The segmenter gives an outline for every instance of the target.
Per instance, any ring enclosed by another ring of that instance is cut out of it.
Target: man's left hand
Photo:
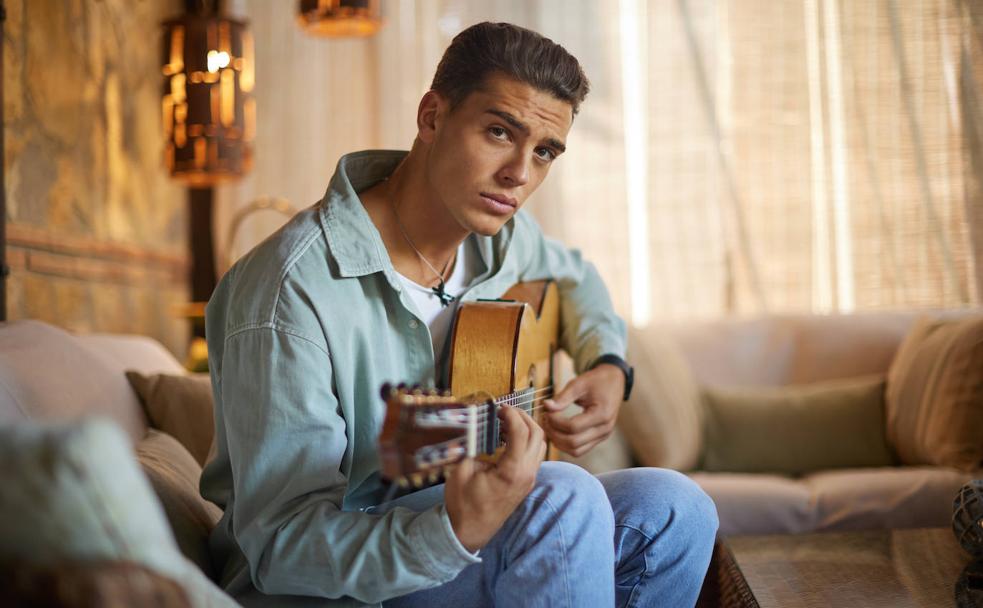
[[[604,363],[580,375],[568,383],[561,392],[544,402],[547,412],[544,429],[549,440],[561,450],[573,456],[581,456],[609,436],[614,429],[625,386],[625,375],[619,367]],[[572,403],[579,405],[584,411],[572,417],[566,417],[561,413]]]

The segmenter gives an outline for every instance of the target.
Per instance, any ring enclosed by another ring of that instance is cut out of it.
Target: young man
[[[694,604],[708,563],[717,523],[713,505],[692,481],[669,470],[635,469],[594,477],[572,465],[541,461],[546,436],[568,453],[581,454],[611,434],[626,387],[623,327],[594,268],[572,251],[546,239],[521,208],[564,150],[566,137],[589,85],[577,61],[558,45],[530,31],[510,25],[482,23],[460,33],[447,50],[417,113],[418,134],[410,152],[361,152],[342,157],[323,201],[302,213],[235,265],[222,280],[207,309],[207,331],[216,407],[216,456],[202,474],[202,494],[226,510],[211,542],[223,586],[244,605],[389,606],[686,606]],[[556,279],[562,296],[562,345],[573,357],[580,375],[554,398],[544,430],[518,409],[501,411],[508,446],[498,465],[485,468],[465,460],[444,484],[383,504],[376,443],[385,410],[377,391],[386,381],[440,385],[446,373],[447,332],[458,301],[500,297],[514,282]],[[574,401],[585,408],[570,419],[559,412]]]

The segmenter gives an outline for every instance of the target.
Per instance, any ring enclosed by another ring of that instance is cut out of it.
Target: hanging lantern
[[[191,187],[206,187],[241,176],[250,170],[252,162],[252,143],[255,131],[255,103],[251,93],[254,87],[253,41],[245,22],[214,15],[187,14],[182,17],[164,22],[163,51],[163,70],[164,79],[162,100],[163,128],[166,139],[165,162],[172,176],[184,181]]]
[[[382,22],[378,0],[300,0],[298,20],[302,29],[311,35],[334,37],[363,37],[372,35],[380,29]]]

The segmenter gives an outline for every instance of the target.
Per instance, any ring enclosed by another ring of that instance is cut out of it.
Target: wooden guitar
[[[503,448],[497,414],[498,407],[520,407],[540,423],[543,410],[539,404],[553,394],[553,356],[557,349],[559,324],[559,293],[552,280],[516,284],[499,299],[462,303],[457,312],[452,335],[449,390],[440,393],[403,385],[382,387],[382,397],[387,404],[386,416],[379,440],[383,477],[406,487],[419,487],[440,480],[448,467],[469,456],[493,462]]]

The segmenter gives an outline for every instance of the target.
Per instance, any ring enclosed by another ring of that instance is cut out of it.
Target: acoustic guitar
[[[383,477],[405,488],[435,483],[443,478],[448,468],[466,457],[494,462],[503,448],[497,411],[501,407],[519,407],[540,422],[543,412],[541,402],[553,395],[554,355],[557,349],[559,324],[559,293],[553,281],[517,283],[499,299],[461,303],[456,314],[451,341],[449,390],[440,392],[413,387],[385,385],[381,390],[387,409],[379,441]]]

